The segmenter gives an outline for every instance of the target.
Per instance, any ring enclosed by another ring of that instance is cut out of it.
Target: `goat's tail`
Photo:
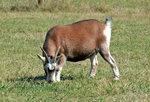
[[[112,23],[112,17],[110,16],[106,16],[105,25],[106,23],[106,25],[111,27]]]

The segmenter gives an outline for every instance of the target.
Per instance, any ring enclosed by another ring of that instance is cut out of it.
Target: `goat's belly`
[[[69,56],[67,57],[67,61],[76,62],[84,60],[89,58],[95,53],[90,53],[81,55],[75,56]]]
[[[67,58],[67,61],[76,62],[81,61],[87,59],[86,57],[78,57],[76,58]]]
[[[66,51],[69,52],[65,55],[67,56],[67,61],[75,62],[84,60],[91,57],[92,55],[96,53],[96,49],[98,49],[94,46],[90,47],[86,46],[81,47],[80,48],[78,47],[79,48],[75,47],[77,48],[72,50]],[[88,44],[91,45],[93,44]]]

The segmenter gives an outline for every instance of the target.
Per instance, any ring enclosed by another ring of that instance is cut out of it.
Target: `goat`
[[[60,75],[63,67],[66,61],[76,62],[90,58],[91,66],[90,75],[89,73],[89,78],[94,77],[96,73],[98,62],[97,57],[97,53],[99,53],[105,61],[109,63],[112,68],[114,74],[114,78],[115,80],[119,80],[119,71],[117,67],[116,63],[113,57],[111,56],[109,48],[110,44],[111,32],[111,28],[112,20],[110,16],[107,16],[104,24],[94,19],[91,19],[79,21],[72,24],[61,26],[63,25],[59,25],[55,26],[48,31],[43,45],[43,49],[41,46],[42,53],[43,51],[43,56],[39,55],[38,54],[39,59],[41,59],[43,63],[45,72],[46,74],[46,80],[49,82],[56,82],[60,81]]]

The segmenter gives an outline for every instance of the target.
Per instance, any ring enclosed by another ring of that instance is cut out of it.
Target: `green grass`
[[[114,1],[106,0],[78,0],[80,1],[72,0],[44,0],[45,2],[43,7],[39,7],[37,3],[37,0],[0,0],[0,11],[6,11],[4,12],[11,11],[41,11],[58,12],[88,12],[86,13],[93,12],[104,12],[113,11],[117,9],[122,9],[133,10],[134,12],[134,9],[143,10],[150,10],[149,3],[150,5],[150,1],[148,0],[112,0]]]
[[[105,0],[102,2],[109,11],[103,12],[99,11],[91,10],[91,12],[87,12],[89,5],[91,5],[93,0],[83,0],[78,3],[71,0],[67,2],[73,2],[74,10],[73,8],[69,11],[65,10],[63,11],[56,9],[54,13],[46,12],[51,10],[49,8],[48,10],[38,9],[40,8],[32,9],[29,13],[27,9],[20,13],[22,6],[19,6],[18,9],[19,12],[10,10],[14,2],[11,0],[0,0],[3,4],[0,8],[6,8],[6,4],[10,1],[13,3],[7,5],[7,9],[1,9],[0,12],[0,81],[0,102],[18,102],[22,101],[45,102],[45,101],[50,102],[58,101],[67,102],[120,102],[150,102],[150,32],[150,16],[149,7],[147,6],[148,0],[120,0],[120,2],[114,1]],[[88,19],[96,19],[104,23],[106,15],[111,15],[113,18],[113,25],[111,41],[111,52],[117,63],[121,76],[119,81],[114,81],[112,71],[109,65],[98,55],[99,64],[97,73],[95,78],[91,79],[88,79],[90,68],[90,61],[88,60],[83,61],[75,63],[67,62],[63,69],[61,77],[61,82],[49,84],[45,81],[44,76],[44,71],[42,66],[42,62],[37,58],[36,54],[41,54],[41,51],[39,47],[43,44],[47,30],[52,27],[59,24],[62,25],[69,24],[79,20]],[[80,11],[73,12],[80,4],[84,4]],[[16,2],[25,7],[28,0],[24,0],[26,3]]]

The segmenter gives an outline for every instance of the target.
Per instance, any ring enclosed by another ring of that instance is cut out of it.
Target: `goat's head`
[[[58,70],[59,70],[58,67],[58,63],[61,56],[58,56],[59,50],[60,52],[60,47],[58,48],[56,52],[54,57],[50,56],[48,56],[44,49],[41,47],[40,47],[43,53],[43,56],[39,55],[40,54],[37,55],[38,57],[43,63],[44,70],[46,74],[46,78],[48,82],[55,81],[55,71]]]

